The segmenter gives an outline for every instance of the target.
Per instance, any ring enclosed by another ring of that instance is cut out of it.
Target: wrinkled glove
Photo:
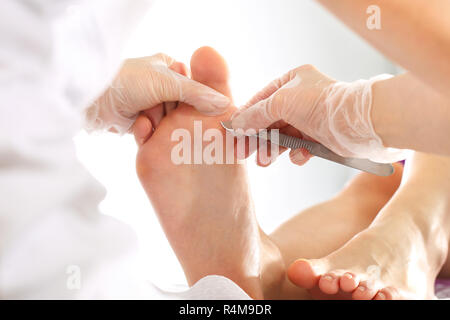
[[[232,125],[234,129],[264,129],[281,120],[286,126],[290,125],[313,139],[318,141],[339,155],[346,157],[365,158],[373,161],[386,163],[398,161],[405,158],[404,152],[398,149],[386,148],[374,129],[371,119],[372,95],[372,86],[374,82],[389,78],[389,75],[382,75],[366,80],[360,80],[353,82],[338,82],[326,76],[310,65],[306,65],[293,70],[271,83],[254,97],[233,116]],[[304,163],[303,159],[298,158],[298,164]]]
[[[115,80],[109,88],[85,112],[85,127],[88,131],[99,130],[108,130],[123,133],[128,132],[140,111],[152,108],[164,102],[171,102],[178,101],[188,103],[204,114],[213,115],[221,114],[231,102],[229,98],[204,85],[194,81],[170,69],[175,60],[163,54],[158,54],[153,56],[126,60]]]

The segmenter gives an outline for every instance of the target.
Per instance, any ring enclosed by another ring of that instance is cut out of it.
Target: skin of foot
[[[342,192],[332,199],[304,211],[284,224],[273,233],[268,241],[263,232],[261,236],[265,239],[262,243],[261,249],[269,258],[274,251],[273,242],[277,245],[283,256],[285,262],[287,266],[300,256],[311,258],[324,256],[337,249],[353,236],[368,226],[381,208],[388,201],[399,185],[403,167],[399,165],[396,168],[396,174],[386,179],[363,173],[354,178]],[[265,297],[276,298],[301,299],[310,299],[311,297],[308,291],[293,285],[287,278],[283,277],[282,285],[278,285],[279,281],[271,281],[272,285],[265,289]],[[146,139],[152,125],[143,119],[138,120],[139,125],[135,126],[135,130],[141,128],[143,133],[135,135],[142,136]],[[264,272],[270,275],[280,272],[276,264],[273,268],[266,268]],[[181,73],[185,73],[182,66],[178,66],[174,69]],[[319,228],[324,232],[315,232]],[[271,277],[263,274],[266,279]],[[327,221],[326,225],[322,221]]]
[[[354,236],[369,226],[377,214],[390,199],[400,185],[403,168],[401,164],[395,164],[395,173],[388,177],[380,177],[362,172],[358,174],[345,186],[341,192],[329,200],[302,211],[278,227],[270,236],[271,240],[276,244],[282,254],[286,266],[290,265],[299,258],[311,259],[322,258],[339,249]],[[351,294],[343,293],[332,295],[324,294],[317,290],[306,290],[295,285],[286,277],[282,285],[279,298],[286,299],[309,299],[313,298],[320,299],[342,299],[351,297]]]
[[[306,261],[306,266],[322,257],[327,257],[338,251],[372,223],[373,219],[394,193],[400,181],[402,167],[396,166],[396,175],[386,178],[361,173],[335,198],[306,210],[283,225],[268,237],[257,226],[249,193],[245,166],[237,164],[229,165],[172,165],[169,151],[175,143],[170,141],[170,133],[176,128],[186,128],[192,132],[193,120],[201,120],[204,128],[221,128],[217,121],[229,118],[235,109],[231,108],[227,114],[216,118],[204,117],[188,106],[181,104],[174,110],[174,104],[159,106],[157,115],[148,113],[138,118],[134,130],[138,145],[137,170],[142,183],[157,212],[164,229],[182,265],[189,283],[192,284],[207,274],[221,274],[235,281],[254,298],[283,298],[306,299],[312,296],[316,298],[328,298],[359,297],[355,290],[343,290],[346,280],[358,279],[360,284],[367,284],[367,280],[360,280],[370,267],[359,274],[340,272],[338,292],[332,295],[329,289],[326,294],[317,283],[323,277],[305,273],[309,267],[298,270],[298,263],[305,267],[304,260],[296,261],[289,270],[290,281],[284,276],[283,265],[289,265],[299,257],[316,260]],[[195,53],[191,62],[192,74],[195,79],[229,95],[227,80],[228,75],[223,60],[211,48],[202,48]],[[396,298],[392,295],[398,292],[398,288],[384,287],[385,291],[377,292],[377,298]],[[173,69],[186,75],[187,69],[181,64],[174,64]],[[156,124],[161,121],[162,115],[166,115],[158,129],[153,133],[153,117],[157,117]],[[298,286],[299,275],[304,287],[312,287],[308,291]],[[231,190],[223,187],[230,183],[235,187]],[[173,201],[173,194],[177,194],[177,201]],[[211,184],[211,179],[219,182]]]
[[[450,224],[450,202],[448,191],[450,187],[450,159],[445,157],[416,153],[409,164],[410,168],[397,192],[376,217],[369,227],[358,233],[341,247],[322,258],[300,259],[291,264],[288,270],[288,278],[298,287],[307,289],[313,297],[327,298],[338,295],[356,299],[373,299],[380,300],[403,299],[434,299],[434,283],[438,274],[448,274],[448,270],[442,267],[449,264],[447,260]]]
[[[138,176],[157,214],[166,235],[182,266],[189,285],[193,284],[205,276],[213,274],[224,276],[232,280],[253,298],[260,299],[275,296],[285,273],[285,267],[278,249],[260,229],[255,218],[254,209],[250,193],[245,165],[236,161],[232,164],[175,164],[171,158],[173,147],[181,142],[170,139],[175,130],[183,129],[190,133],[192,138],[191,155],[194,151],[194,121],[200,121],[204,132],[212,127],[222,132],[223,146],[226,146],[226,134],[219,122],[229,119],[236,108],[232,107],[224,114],[216,117],[204,116],[188,105],[181,103],[176,107],[165,111],[166,115],[161,119],[160,113],[162,106],[158,107],[158,127],[154,131],[152,123],[152,114],[141,115],[137,120],[133,129],[138,146],[136,164]],[[215,51],[207,46],[196,50],[191,59],[191,70],[193,79],[211,87],[226,95],[231,96],[228,84],[228,70],[224,59]],[[174,64],[171,68],[183,74],[188,72],[182,64]],[[202,141],[203,149],[209,142]],[[224,149],[224,160],[227,155]]]

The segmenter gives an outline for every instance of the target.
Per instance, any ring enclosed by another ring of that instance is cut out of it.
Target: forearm
[[[442,0],[340,0],[317,0],[324,6],[352,29],[384,54],[408,70],[445,95],[450,96],[450,39],[450,21],[447,14],[450,10],[450,2]],[[373,4],[380,8],[381,22],[380,29],[371,30],[367,26],[367,20],[370,15],[366,9]]]
[[[409,73],[377,82],[373,86],[372,121],[374,128],[386,147],[406,149],[412,149],[425,152],[450,155],[450,117],[450,99],[445,98]]]

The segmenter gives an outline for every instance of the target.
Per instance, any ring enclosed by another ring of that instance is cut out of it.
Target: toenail
[[[361,286],[357,289],[362,292],[366,290],[367,289],[363,286]]]
[[[324,276],[324,279],[328,281],[332,281],[333,279],[333,277],[329,275],[325,275],[327,276]]]
[[[353,277],[351,274],[347,273],[344,275],[347,279],[352,279]]]
[[[378,294],[378,298],[382,300],[385,300],[386,299],[386,295],[384,293],[380,292]]]

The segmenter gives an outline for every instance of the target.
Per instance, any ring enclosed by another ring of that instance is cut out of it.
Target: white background
[[[361,40],[321,7],[312,0],[189,0],[161,0],[156,2],[140,25],[125,51],[125,57],[149,56],[158,52],[163,52],[189,65],[190,55],[199,47],[206,45],[212,46],[222,54],[228,62],[231,73],[232,92],[237,105],[242,104],[270,81],[295,67],[305,64],[313,64],[321,71],[339,80],[348,81],[369,77],[381,73],[395,73],[395,67]],[[75,138],[79,158],[96,178],[107,188],[108,194],[100,206],[102,212],[120,219],[134,228],[140,240],[141,258],[149,279],[164,287],[185,283],[182,271],[159,225],[152,208],[138,182],[134,165],[136,148],[132,137],[107,134],[89,136],[83,132]],[[287,155],[283,155],[275,164],[268,168],[257,168],[253,158],[249,160],[251,186],[259,221],[265,231],[269,232],[282,222],[306,207],[330,197],[340,190],[355,171],[315,158],[303,167],[296,167],[289,163]]]

